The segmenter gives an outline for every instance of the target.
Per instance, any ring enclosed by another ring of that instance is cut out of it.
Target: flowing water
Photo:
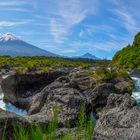
[[[0,93],[0,108],[6,111],[12,112],[16,114],[22,116],[24,116],[28,113],[24,110],[20,109],[16,107],[10,103],[5,103],[3,100],[4,94],[2,93]],[[10,75],[5,75],[1,77],[4,79],[6,78]]]
[[[0,95],[0,108],[6,111],[12,112],[16,114],[22,116],[24,116],[28,113],[24,110],[20,109],[16,107],[10,103],[5,103],[3,100],[3,98],[4,96],[2,92]]]
[[[131,77],[134,81],[135,82],[135,86],[133,90],[132,97],[134,97],[136,100],[138,105],[140,106],[140,78],[136,77]]]
[[[0,108],[7,111],[15,113],[21,116],[23,116],[27,115],[27,112],[24,110],[20,109],[16,107],[10,103],[5,103],[3,100],[4,94],[2,93],[0,93]],[[135,86],[132,93],[132,98],[133,96],[136,100],[138,105],[140,106],[140,78],[135,77],[131,77],[134,81],[135,82]],[[95,124],[96,120],[95,117],[93,117],[93,113],[92,116]],[[5,78],[8,76],[3,77]]]

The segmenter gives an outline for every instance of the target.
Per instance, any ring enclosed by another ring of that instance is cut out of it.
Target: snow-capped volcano
[[[57,56],[57,55],[45,50],[39,48],[24,41],[20,39],[14,35],[10,33],[7,33],[3,35],[0,38],[0,53],[1,57],[3,55],[18,56]]]
[[[0,37],[0,41],[5,41],[3,42],[9,41],[18,40],[20,39],[16,37],[11,33],[6,33]]]

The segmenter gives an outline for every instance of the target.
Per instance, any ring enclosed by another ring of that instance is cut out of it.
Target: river
[[[132,94],[132,97],[136,99],[138,106],[140,106],[140,78],[134,77],[130,77],[134,80],[135,84]]]
[[[2,92],[0,95],[0,108],[7,111],[12,112],[16,114],[22,116],[24,116],[28,113],[24,110],[20,109],[16,107],[10,103],[5,103],[3,100],[3,96],[4,96]]]
[[[27,115],[27,112],[24,110],[20,109],[9,103],[5,103],[3,100],[3,98],[4,94],[2,93],[0,93],[0,108],[7,111],[15,113],[18,115],[23,116]],[[136,99],[138,105],[140,106],[140,78],[134,77],[130,77],[134,80],[135,84],[132,94],[132,97]]]
[[[27,115],[27,112],[24,110],[20,109],[16,107],[10,103],[5,103],[3,100],[4,94],[2,93],[0,93],[0,108],[6,111],[12,112],[18,115],[23,116]],[[3,75],[2,78],[4,79],[8,77],[10,75]]]

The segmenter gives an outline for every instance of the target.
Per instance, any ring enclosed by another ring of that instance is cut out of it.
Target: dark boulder
[[[140,78],[140,69],[135,69],[131,71],[130,74],[131,77],[135,77]]]
[[[60,78],[59,78],[48,86],[45,87],[40,93],[35,96],[33,101],[30,107],[28,114],[29,114],[28,119],[30,122],[34,122],[36,121],[45,124],[51,121],[54,116],[55,111],[54,109],[55,107],[59,108],[58,119],[58,123],[60,126],[64,126],[68,124],[72,126],[77,122],[82,105],[84,105],[86,101],[86,99],[84,95],[76,89],[78,88],[75,82],[69,79],[69,77],[62,77]]]
[[[32,100],[32,97],[42,90],[44,87],[52,82],[57,78],[60,76],[66,74],[60,71],[55,71],[53,72],[48,73],[34,74],[18,74],[12,75],[3,80],[1,84],[2,89],[4,93],[4,101],[9,102],[13,104],[18,107],[25,108],[23,109],[28,109]]]
[[[72,80],[76,82],[81,90],[82,91],[92,88],[94,88],[96,85],[96,79],[86,74],[83,73],[85,72],[80,71],[76,71],[69,74],[69,75]]]
[[[96,88],[86,90],[84,93],[85,95],[88,99],[91,104],[93,109],[94,109],[93,112],[96,113],[96,109],[100,109],[106,106],[107,102],[107,99],[110,94],[118,92],[118,91],[113,84],[109,83],[102,83],[104,84],[100,84],[95,87]]]

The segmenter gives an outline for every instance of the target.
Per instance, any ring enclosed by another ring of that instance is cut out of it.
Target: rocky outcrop
[[[5,137],[6,135],[5,139],[8,140],[13,140],[12,136],[13,137],[14,126],[18,125],[22,124],[21,125],[25,126],[25,127],[29,125],[29,124],[26,119],[17,115],[13,113],[7,112],[1,109],[0,110],[0,138],[1,140],[3,135],[5,132]]]
[[[130,74],[131,77],[135,77],[140,78],[140,69],[135,69],[131,71]]]
[[[96,85],[96,79],[85,74],[81,71],[75,71],[77,72],[73,72],[69,74],[70,78],[78,84],[79,88],[83,91],[87,89],[94,88]]]
[[[25,117],[27,122],[32,124],[39,123],[46,127],[52,119],[57,118],[58,125],[58,129],[62,130],[68,126],[73,128],[78,121],[82,106],[86,106],[86,111],[85,113],[89,116],[90,113],[95,114],[98,120],[95,129],[95,139],[115,139],[116,136],[121,136],[118,138],[125,138],[125,134],[129,132],[131,129],[137,131],[134,127],[139,127],[138,123],[140,120],[138,117],[140,117],[139,109],[137,108],[135,100],[128,95],[124,94],[128,92],[128,87],[132,87],[133,83],[129,77],[115,77],[108,79],[102,79],[100,81],[94,77],[95,75],[84,70],[80,68],[76,69],[63,69],[63,68],[51,73],[33,74],[13,75],[9,77],[2,81],[2,88],[5,95],[4,99],[16,105],[27,109],[28,113]],[[129,138],[130,136],[126,137]]]
[[[140,138],[140,110],[136,105],[136,101],[131,97],[127,94],[123,95],[111,94],[108,99],[107,105],[100,114],[96,124],[95,129],[94,135],[95,139],[100,140],[139,140]]]
[[[118,90],[118,91],[120,94],[129,93],[131,96],[134,84],[133,80],[129,77],[129,75],[124,76],[126,75],[122,75],[122,76],[115,78],[114,77],[111,81],[111,83],[113,83]]]
[[[57,115],[58,115],[58,124],[61,126],[69,125],[71,126],[75,124],[76,124],[82,106],[85,104],[86,100],[85,96],[80,92],[76,89],[78,89],[78,87],[75,82],[69,79],[69,77],[60,77],[54,82],[48,86],[43,89],[39,94],[35,96],[33,101],[30,107],[28,114],[29,114],[28,119],[29,121],[34,122],[36,121],[41,123],[45,124],[51,121],[54,116],[56,110],[54,109],[55,107],[58,108],[59,112]]]
[[[92,112],[97,115],[99,109],[103,109],[107,104],[107,98],[112,94],[120,94],[124,95],[125,93],[123,87],[121,93],[120,90],[115,84],[117,84],[117,79],[114,83],[103,83],[94,85],[95,83],[95,79],[77,72],[78,73],[72,73],[67,76],[61,77],[54,81],[54,82],[47,86],[39,93],[35,96],[34,97],[28,112],[29,118],[28,118],[31,122],[34,121],[39,121],[45,123],[45,122],[49,122],[53,117],[53,107],[56,106],[60,106],[58,107],[62,109],[62,114],[61,112],[59,117],[59,121],[61,125],[65,125],[67,122],[71,122],[71,124],[77,120],[80,109],[81,108],[83,103],[85,103],[87,107],[86,109],[87,113]],[[85,88],[81,88],[81,84],[82,85],[85,84]],[[123,82],[120,79],[119,82]],[[131,85],[128,84],[126,87]],[[91,84],[92,86],[89,85]]]
[[[54,81],[55,79],[64,74],[66,74],[59,71],[56,71],[48,73],[34,74],[18,74],[12,75],[3,80],[1,84],[2,89],[4,93],[4,101],[9,102],[13,104],[18,107],[25,108],[23,109],[28,109],[32,100],[33,96],[37,94],[39,92],[47,85]]]
[[[114,93],[118,93],[118,91],[113,84],[109,83],[102,83],[104,84],[100,84],[95,87],[96,88],[90,89],[85,91],[84,93],[88,99],[91,104],[93,109],[94,109],[95,112],[93,113],[96,113],[95,107],[96,109],[105,107],[107,103],[107,98],[110,94]]]

